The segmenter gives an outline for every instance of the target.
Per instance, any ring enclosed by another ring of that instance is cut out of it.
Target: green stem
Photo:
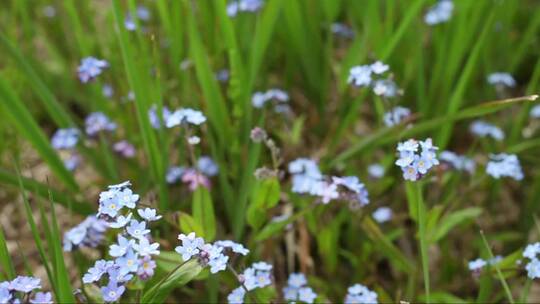
[[[528,299],[528,296],[532,282],[533,281],[529,278],[528,277],[523,288],[523,290],[522,294],[520,298],[520,302],[522,303],[526,303]]]
[[[418,223],[420,246],[421,259],[422,263],[423,275],[425,291],[426,298],[426,302],[430,304],[430,290],[429,267],[429,259],[427,251],[426,224],[426,209],[425,205],[423,201],[422,190],[422,186],[421,182],[416,182],[415,184],[416,200],[418,216]]]

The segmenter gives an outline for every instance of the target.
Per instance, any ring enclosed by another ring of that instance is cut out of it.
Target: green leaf
[[[24,104],[14,92],[5,78],[2,76],[0,79],[0,104],[8,115],[12,122],[19,131],[34,147],[53,172],[68,188],[74,192],[78,190],[78,186],[72,174],[66,168],[54,149],[50,145],[49,141],[32,116]]]
[[[195,232],[196,235],[202,236],[204,235],[204,231],[203,229],[193,217],[186,213],[182,212],[180,212],[179,219],[178,219],[181,231],[186,234],[190,233],[191,232]]]
[[[196,260],[192,259],[178,267],[164,277],[160,283],[155,285],[147,292],[144,295],[141,302],[144,303],[163,303],[172,290],[182,285],[186,284],[192,280],[202,271],[202,267],[200,265]]]
[[[465,221],[472,220],[477,217],[482,213],[482,209],[475,207],[471,207],[454,212],[442,218],[436,226],[431,235],[430,242],[433,243],[437,242],[446,236],[454,227],[459,225]]]
[[[196,224],[201,227],[204,232],[203,237],[208,241],[214,240],[216,233],[216,222],[214,208],[212,200],[209,192],[207,188],[203,187],[198,187],[193,194],[193,203],[192,207],[193,211],[193,217]]]

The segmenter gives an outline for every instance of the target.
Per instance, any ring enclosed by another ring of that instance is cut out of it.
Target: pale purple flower
[[[189,184],[189,188],[191,191],[195,191],[199,186],[204,186],[202,187],[210,188],[210,182],[208,178],[203,174],[200,173],[195,170],[191,169],[187,169],[182,176],[182,181],[185,183]]]
[[[348,304],[359,303],[378,303],[377,297],[376,293],[370,290],[365,286],[360,284],[356,284],[348,288],[348,292],[345,298],[344,303]]]
[[[198,111],[188,108],[182,108],[177,110],[168,116],[165,124],[167,128],[172,128],[184,124],[200,125],[206,121],[206,118],[202,112]]]
[[[430,8],[424,17],[425,23],[432,26],[435,25],[446,22],[451,19],[454,6],[452,0],[440,0],[439,2]]]
[[[317,295],[313,290],[312,288],[308,287],[303,287],[298,290],[298,300],[310,304],[314,302],[317,297]]]
[[[353,38],[355,34],[354,30],[345,24],[341,23],[334,23],[331,25],[331,29],[332,33],[341,37],[349,39]]]
[[[471,133],[479,137],[491,137],[496,140],[498,141],[502,141],[505,137],[504,131],[498,127],[494,125],[484,121],[480,120],[476,120],[471,124],[470,129]]]
[[[246,291],[245,290],[242,286],[240,286],[232,291],[227,297],[227,300],[229,304],[243,304]]]
[[[515,87],[516,83],[515,79],[512,76],[511,74],[503,72],[494,72],[496,73],[489,74],[487,78],[487,82],[492,85],[497,86]]]
[[[375,220],[379,223],[383,223],[389,221],[392,217],[393,214],[391,209],[387,207],[380,207],[374,211],[372,215]]]
[[[490,160],[486,167],[486,173],[491,176],[497,179],[504,177],[510,177],[518,181],[523,180],[524,176],[518,157],[514,154],[500,153],[502,154],[494,154],[490,155]]]
[[[104,274],[112,267],[114,266],[114,262],[110,261],[103,260],[99,260],[95,262],[94,266],[88,269],[87,273],[83,275],[82,281],[86,284],[96,282],[100,280],[103,275]]]
[[[122,156],[126,158],[131,158],[135,156],[135,147],[130,143],[126,140],[121,140],[123,141],[116,142],[113,146],[113,150],[118,153]]]
[[[96,216],[92,215],[86,218],[83,222],[71,229],[64,234],[63,245],[64,251],[71,251],[75,248],[84,247],[95,247],[101,243],[104,238],[104,234],[107,229],[108,225],[106,221],[99,219]]]
[[[182,255],[182,259],[185,261],[189,260],[193,256],[197,255],[200,251],[200,247],[204,246],[204,241],[201,237],[197,237],[193,232],[187,235],[181,234],[179,235],[178,239],[182,241],[182,245],[175,248],[176,252]]]
[[[133,250],[129,249],[125,255],[116,259],[114,264],[120,268],[120,273],[125,274],[131,273],[132,272],[136,272],[138,267],[138,256]]]
[[[132,215],[132,213],[130,213],[126,216],[122,215],[118,215],[120,216],[116,217],[116,221],[114,222],[109,223],[109,227],[114,228],[121,228],[125,226],[130,222]]]
[[[397,106],[392,109],[384,114],[383,120],[386,126],[391,127],[396,125],[411,115],[411,113],[410,109],[403,107]]]
[[[162,114],[160,118],[158,115],[157,111],[157,107],[158,106],[154,105],[149,109],[148,115],[149,115],[150,122],[153,128],[158,129],[159,129],[161,125],[161,121],[165,122],[163,123],[165,124],[171,114],[171,111],[165,106],[162,107]]]
[[[137,275],[143,280],[145,280],[153,276],[154,275],[154,271],[156,267],[156,261],[152,260],[150,256],[145,256],[141,259],[139,259],[139,267],[137,271]]]

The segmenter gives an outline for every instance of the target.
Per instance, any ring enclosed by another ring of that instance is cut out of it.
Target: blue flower
[[[214,245],[226,248],[230,248],[233,252],[241,254],[245,256],[246,255],[250,252],[249,249],[245,248],[242,244],[236,243],[232,241],[228,240],[222,240],[214,242]]]
[[[104,234],[107,229],[107,222],[98,218],[93,215],[92,216],[88,216],[85,220],[75,227],[71,229],[64,234],[63,247],[64,251],[70,251],[75,248],[82,247],[95,247],[101,243],[104,238]]]
[[[168,116],[165,123],[167,128],[170,128],[184,124],[200,125],[206,121],[206,117],[204,116],[202,112],[187,108],[182,108],[177,110]]]
[[[132,272],[136,272],[138,267],[138,256],[133,250],[129,249],[125,255],[116,259],[115,261],[115,265],[119,267],[122,274],[126,274]]]
[[[371,76],[372,72],[372,68],[368,65],[363,65],[359,66],[355,66],[351,68],[349,74],[348,83],[351,83],[357,87],[368,86],[370,85],[372,80]]]
[[[331,26],[331,30],[333,34],[349,39],[354,38],[355,34],[354,30],[349,27],[345,24],[341,23],[333,23]]]
[[[140,238],[138,243],[133,244],[133,248],[140,256],[159,255],[160,251],[159,250],[158,251],[159,245],[158,243],[154,243],[150,244],[149,240],[146,238]]]
[[[217,175],[219,169],[217,164],[213,161],[213,159],[207,156],[201,156],[197,162],[197,167],[200,172],[208,176],[213,176]]]
[[[108,118],[104,113],[100,112],[93,112],[86,117],[85,124],[85,128],[86,132],[89,136],[93,136],[102,131],[114,131],[118,126]]]
[[[103,297],[103,300],[107,302],[113,302],[118,301],[124,292],[125,291],[125,287],[121,285],[119,285],[114,281],[110,281],[108,285],[104,287],[101,288],[101,292]]]
[[[99,205],[99,209],[98,207],[99,214],[104,214],[108,215],[113,218],[117,216],[119,211],[121,210],[123,206],[118,202],[115,200],[108,200]]]
[[[294,288],[299,288],[307,284],[307,280],[304,274],[302,273],[293,273],[291,274],[290,274],[287,282],[289,286],[296,287]]]
[[[392,211],[390,208],[386,207],[380,207],[374,211],[372,215],[375,220],[379,223],[383,223],[389,221],[392,217]]]
[[[9,289],[9,283],[7,282],[1,282],[0,285],[0,303],[10,303],[11,298],[12,300],[12,295],[10,290]]]
[[[229,304],[243,304],[246,291],[245,290],[242,286],[240,286],[232,291],[227,297],[227,300]]]
[[[128,272],[127,269],[123,269],[123,268],[117,265],[114,266],[109,268],[107,272],[110,281],[113,281],[118,283],[122,283],[129,282],[133,277],[133,275]]]
[[[503,140],[505,137],[504,131],[498,127],[494,125],[484,121],[480,120],[476,120],[471,124],[470,128],[470,132],[474,135],[478,136],[479,137],[491,137],[496,140],[499,141]]]
[[[209,252],[209,258],[208,265],[211,267],[210,270],[211,273],[216,273],[218,272],[226,269],[227,263],[229,259],[229,257],[222,254],[223,247],[215,246],[211,246],[211,250]]]
[[[490,155],[490,160],[486,167],[486,172],[491,176],[497,179],[504,177],[510,177],[518,181],[523,180],[524,176],[518,157],[513,154],[500,153],[502,154],[498,154]]]
[[[246,269],[243,274],[244,280],[244,284],[247,290],[252,290],[258,288],[264,288],[272,283],[271,278],[272,276],[271,271],[273,267],[269,264],[264,262],[253,263],[252,266]]]
[[[303,287],[298,290],[298,300],[309,304],[313,303],[316,298],[317,298],[317,294],[314,292],[312,288],[308,287]]]
[[[162,113],[161,117],[158,116],[157,111],[157,107],[158,106],[154,105],[149,109],[148,113],[150,122],[153,128],[158,129],[161,127],[161,121],[166,122],[171,114],[171,111],[165,106],[162,107]]]
[[[461,156],[451,151],[442,151],[439,156],[440,160],[448,164],[455,169],[465,171],[469,173],[469,174],[473,174],[476,168],[476,164],[474,160],[465,156]]]
[[[131,209],[135,208],[136,204],[136,203],[139,199],[139,195],[137,194],[133,194],[132,190],[128,188],[125,189],[118,193],[118,197],[119,203],[123,206],[125,206]]]
[[[399,153],[399,157],[394,164],[398,165],[402,170],[404,179],[407,180],[415,181],[424,175],[434,166],[439,164],[435,151],[439,148],[432,145],[432,140],[429,138],[424,141],[418,141],[411,139],[404,142],[398,143],[397,149]],[[421,146],[421,151],[418,155],[418,147]]]
[[[359,303],[378,303],[377,298],[377,294],[366,287],[360,284],[356,284],[348,288],[348,292],[344,301],[344,303],[348,304]]]
[[[495,86],[499,86],[514,87],[516,84],[516,82],[512,75],[508,73],[502,72],[494,72],[496,73],[491,73],[487,78],[488,83]]]
[[[58,149],[70,149],[76,146],[79,138],[79,130],[75,128],[67,128],[63,129],[58,129],[54,134],[51,139],[51,144],[53,148]]]
[[[87,57],[82,59],[77,71],[78,71],[78,75],[81,82],[85,83],[101,74],[104,69],[108,67],[108,63],[104,60],[100,60],[93,57]]]
[[[259,10],[260,10],[264,3],[260,0],[234,0],[230,2],[229,2],[226,9],[227,11],[227,15],[230,17],[234,17],[240,12],[255,12]]]
[[[138,209],[137,211],[139,215],[142,218],[147,221],[155,221],[160,219],[163,217],[160,215],[156,215],[156,209],[146,208],[144,209]]]
[[[184,167],[178,166],[171,166],[173,167],[169,167],[166,174],[166,179],[167,183],[172,184],[177,182],[180,181],[182,177],[186,170]]]
[[[146,234],[150,233],[150,229],[146,229],[146,222],[143,221],[139,222],[136,220],[131,220],[129,225],[126,230],[127,230],[128,234],[129,234],[135,238],[139,239],[143,238]]]
[[[425,23],[429,25],[435,25],[446,22],[451,18],[454,6],[452,0],[440,0],[439,2],[430,8],[424,17]]]
[[[185,261],[189,260],[193,256],[199,254],[200,248],[204,245],[204,241],[202,238],[194,236],[196,235],[193,232],[188,235],[180,234],[178,239],[182,241],[182,245],[175,248],[176,252],[182,255],[182,259]]]
[[[125,226],[130,222],[132,215],[132,213],[130,213],[126,216],[122,215],[120,215],[116,217],[116,221],[114,222],[109,223],[109,227],[114,228],[121,228]]]
[[[128,239],[119,234],[118,237],[118,243],[116,244],[112,244],[109,248],[109,254],[113,257],[120,257],[124,255],[125,255],[128,250],[129,249],[134,247],[135,241],[131,239]]]
[[[391,127],[396,125],[411,115],[411,113],[410,109],[403,107],[397,106],[390,110],[390,111],[385,113],[383,117],[383,120],[386,126]]]
[[[99,260],[95,262],[94,266],[88,269],[87,273],[83,276],[82,281],[86,284],[99,281],[103,275],[104,274],[112,267],[114,266],[114,262],[110,261],[103,260]]]
[[[31,277],[27,276],[19,276],[10,282],[9,289],[22,292],[24,293],[28,293],[36,289],[40,289],[41,287],[41,280],[38,278]]]

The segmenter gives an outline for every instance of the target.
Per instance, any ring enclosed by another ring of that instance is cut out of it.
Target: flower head
[[[150,233],[150,229],[146,229],[146,222],[143,221],[139,222],[136,220],[131,220],[129,225],[126,230],[128,234],[137,239],[139,239],[144,238],[146,234]]]
[[[126,288],[122,285],[117,285],[119,284],[115,281],[110,281],[108,285],[101,288],[101,292],[103,297],[103,300],[107,302],[113,302],[118,301],[124,292]]]
[[[451,18],[454,6],[452,0],[440,0],[439,2],[430,8],[424,17],[425,23],[429,25],[435,25],[446,22]]]
[[[62,149],[70,149],[76,146],[79,138],[79,130],[75,128],[66,128],[64,129],[58,129],[54,134],[51,139],[51,143],[52,147],[59,150]]]
[[[28,276],[19,276],[12,280],[9,284],[9,289],[22,292],[24,293],[28,293],[36,289],[40,289],[41,287],[41,280],[38,278],[36,278]]]
[[[492,85],[497,86],[515,87],[516,83],[515,79],[512,76],[511,74],[503,72],[494,72],[496,73],[489,74],[487,78],[487,82]]]
[[[77,71],[78,72],[78,76],[81,82],[85,83],[93,79],[102,73],[103,70],[109,66],[107,61],[98,59],[93,57],[87,57],[82,59]]]
[[[156,215],[156,209],[146,208],[144,209],[138,209],[137,211],[139,215],[142,218],[147,221],[155,221],[160,219],[163,217],[160,215]]]
[[[396,160],[395,164],[402,168],[403,178],[406,180],[416,181],[428,172],[433,167],[439,164],[435,151],[439,148],[433,146],[431,138],[429,138],[424,141],[417,141],[412,139],[398,144],[397,149],[400,157]],[[418,154],[418,147],[421,146],[421,152]]]
[[[365,286],[360,284],[356,284],[348,288],[348,292],[345,298],[344,303],[350,304],[355,303],[378,303],[377,298],[377,294],[369,289]]]
[[[102,131],[114,131],[117,127],[116,123],[112,122],[104,113],[100,112],[93,112],[86,117],[85,124],[85,128],[86,132],[89,136],[93,136],[97,134]]]
[[[508,154],[502,153],[500,154],[496,154],[490,155],[490,160],[486,167],[486,172],[491,176],[497,179],[504,177],[510,177],[516,180],[522,180],[524,176],[519,160],[517,156],[513,154]]]

